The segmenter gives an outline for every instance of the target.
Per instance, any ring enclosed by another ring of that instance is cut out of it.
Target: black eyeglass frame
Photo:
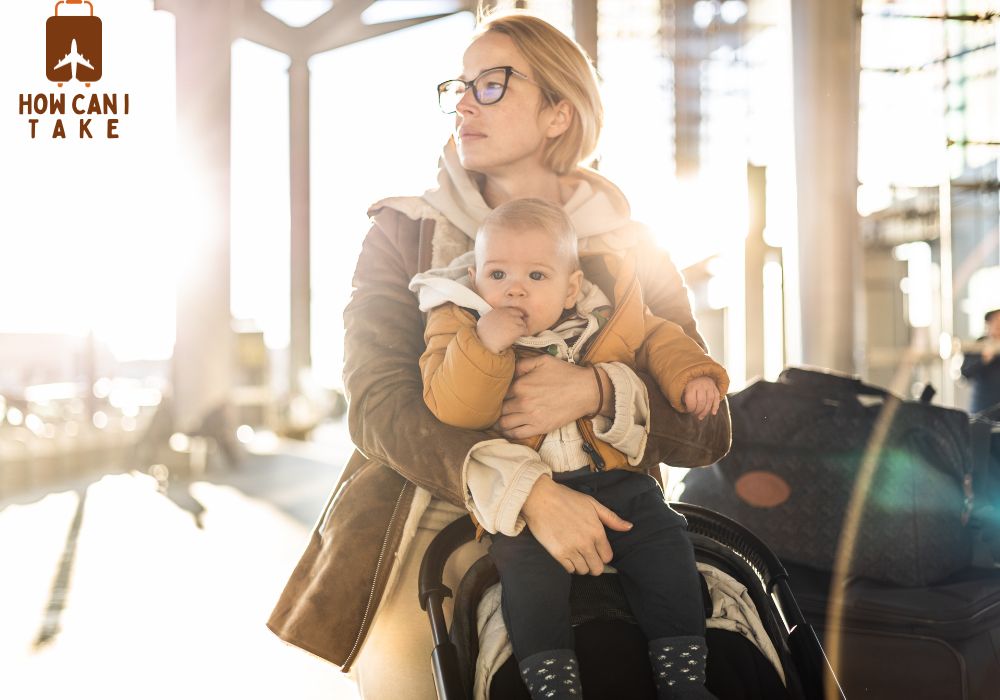
[[[472,80],[466,81],[459,78],[447,80],[439,83],[437,87],[439,108],[446,114],[453,114],[457,112],[457,102],[455,109],[446,110],[441,103],[442,96],[445,92],[445,86],[454,83],[460,83],[467,89],[471,89],[474,98],[478,104],[485,106],[496,104],[502,100],[506,93],[511,74],[539,87],[546,99],[552,101],[549,91],[526,75],[515,69],[511,65],[491,67],[482,71]],[[504,70],[504,79],[502,88],[498,98],[489,102],[483,102],[474,84],[485,74],[498,70]]]

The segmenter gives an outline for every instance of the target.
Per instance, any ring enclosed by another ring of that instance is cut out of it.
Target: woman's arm
[[[407,285],[418,267],[417,223],[392,210],[383,210],[365,239],[354,276],[354,291],[344,313],[345,331],[344,382],[349,401],[348,422],[353,442],[367,457],[384,462],[408,480],[457,505],[463,505],[462,466],[471,447],[489,437],[482,432],[450,427],[437,420],[424,404],[422,382],[418,363],[424,348],[424,317]]]
[[[660,463],[681,467],[706,466],[719,460],[728,453],[731,443],[731,422],[727,402],[724,397],[717,414],[707,416],[703,421],[689,413],[680,413],[671,407],[652,376],[645,372],[637,372],[648,388],[651,415],[650,436],[643,464],[649,469]],[[647,239],[640,243],[637,258],[637,271],[645,303],[656,317],[678,324],[688,336],[705,350],[706,344],[698,332],[690,306],[687,289],[680,274],[667,254]]]

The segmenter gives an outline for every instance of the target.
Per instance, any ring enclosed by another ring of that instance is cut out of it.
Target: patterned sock
[[[534,654],[519,662],[520,672],[533,700],[559,700],[570,699],[579,700],[582,696],[577,660],[574,651],[569,649],[557,649]]]
[[[649,642],[649,653],[656,683],[658,698],[710,698],[715,697],[704,688],[707,647],[704,637],[696,636],[662,637]]]

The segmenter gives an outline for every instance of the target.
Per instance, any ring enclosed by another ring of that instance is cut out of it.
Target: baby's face
[[[554,237],[541,230],[518,230],[496,227],[480,234],[486,237],[476,243],[476,269],[469,269],[477,292],[494,308],[514,308],[523,314],[528,330],[527,335],[533,335],[554,325],[565,309],[571,308],[576,302],[582,277],[569,250]]]

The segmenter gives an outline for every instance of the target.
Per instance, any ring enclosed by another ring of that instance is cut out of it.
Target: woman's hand
[[[570,364],[548,355],[540,355],[517,360],[513,381],[502,406],[502,414],[495,427],[508,439],[523,439],[545,434],[585,416],[593,415],[601,396],[592,368]],[[613,408],[611,384],[603,370],[598,369],[604,388],[604,405],[599,410],[603,415]]]
[[[613,555],[605,530],[605,526],[618,531],[628,531],[633,525],[591,497],[554,482],[550,476],[546,475],[537,479],[522,509],[522,515],[535,538],[568,573],[601,575],[605,564],[611,561]]]

